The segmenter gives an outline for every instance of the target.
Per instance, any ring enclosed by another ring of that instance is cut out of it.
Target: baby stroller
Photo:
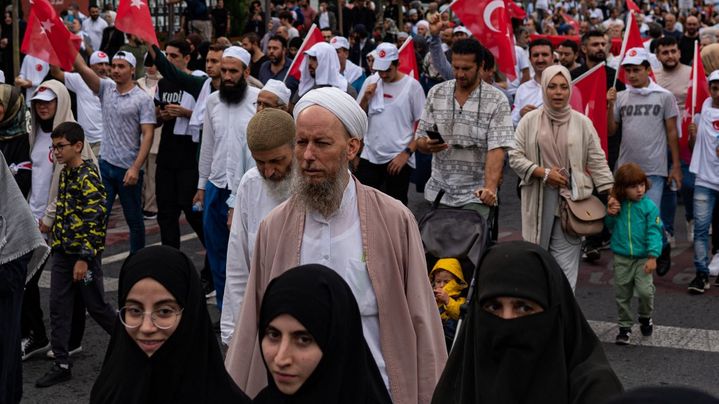
[[[448,348],[453,345],[454,339],[459,331],[465,312],[465,307],[469,305],[475,289],[475,277],[480,260],[484,253],[492,243],[492,226],[496,212],[495,208],[490,209],[489,218],[485,219],[478,211],[456,208],[439,208],[440,202],[445,193],[442,189],[433,202],[431,210],[422,217],[419,222],[419,228],[425,252],[428,269],[432,269],[439,258],[456,258],[461,264],[464,277],[470,286],[462,292],[466,294],[466,301],[461,310],[454,337],[446,335]]]

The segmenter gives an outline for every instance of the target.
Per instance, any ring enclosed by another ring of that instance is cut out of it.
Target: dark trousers
[[[406,164],[397,175],[390,175],[387,169],[389,164],[374,164],[365,159],[361,159],[356,174],[357,179],[363,184],[378,189],[386,194],[399,200],[406,206],[408,202],[408,196],[407,196],[412,168]]]
[[[26,338],[32,335],[36,341],[47,341],[48,339],[43,318],[44,314],[41,306],[38,282],[44,268],[44,264],[32,277],[25,287],[25,292],[22,305],[22,337]],[[85,326],[85,306],[80,296],[76,295],[74,301],[73,318],[69,345],[71,349],[77,348],[81,345]]]
[[[197,169],[170,169],[158,165],[156,171],[156,198],[158,209],[157,218],[160,229],[162,244],[180,249],[180,227],[179,222],[180,214],[184,212],[186,219],[204,246],[204,236],[202,216],[202,212],[192,212],[192,200],[196,192],[199,174]]]
[[[719,203],[716,203],[714,207],[713,213],[712,228],[713,229],[712,234],[712,254],[719,252]]]
[[[73,282],[73,269],[77,260],[76,256],[66,254],[56,251],[53,255],[53,262],[51,278],[50,305],[51,343],[57,364],[69,364],[69,354],[70,330],[73,319],[73,307],[76,294],[80,296],[92,318],[110,335],[115,323],[115,310],[105,301],[102,271],[97,257],[88,263],[88,269],[92,274],[92,278],[89,282],[81,281]]]
[[[21,310],[27,265],[29,255],[7,263],[0,265],[0,403],[14,404],[20,402],[22,395],[22,386],[21,339]]]

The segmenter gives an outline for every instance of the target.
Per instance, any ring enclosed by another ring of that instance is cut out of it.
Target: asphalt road
[[[673,266],[669,274],[662,278],[655,278],[656,292],[654,321],[656,325],[655,335],[648,339],[640,338],[638,329],[634,331],[632,345],[623,347],[615,346],[612,342],[616,334],[616,311],[612,284],[611,253],[605,250],[600,260],[593,264],[582,263],[576,294],[578,302],[600,338],[610,362],[626,388],[648,385],[680,385],[698,388],[719,396],[718,372],[719,353],[719,288],[710,290],[702,296],[691,296],[686,293],[686,286],[694,274],[691,245],[686,241],[682,206],[676,215],[677,245],[673,251]],[[82,352],[74,357],[73,380],[49,388],[39,389],[33,385],[51,366],[52,362],[45,358],[32,358],[24,363],[24,403],[51,403],[55,404],[87,402],[95,379],[99,373],[109,337],[92,319],[88,318]],[[114,209],[103,266],[107,299],[116,307],[117,297],[117,280],[123,257],[129,248],[127,231],[118,209]],[[514,189],[516,178],[513,174],[505,173],[506,184],[501,193],[502,208],[499,213],[500,240],[521,239],[519,202]],[[204,252],[188,226],[184,225],[183,250],[190,255],[198,268],[203,264]],[[429,203],[410,186],[410,208],[419,217],[429,209]],[[159,243],[159,235],[156,223],[147,221],[147,244]],[[49,280],[49,276],[40,282],[43,307],[48,308]],[[214,319],[219,315],[214,304],[207,304]],[[46,324],[49,332],[48,313],[45,309]]]

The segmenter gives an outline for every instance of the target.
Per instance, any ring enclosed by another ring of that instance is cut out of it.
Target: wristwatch
[[[403,152],[407,153],[410,157],[413,155],[414,151],[412,151],[409,147],[405,147],[407,148],[404,148]]]

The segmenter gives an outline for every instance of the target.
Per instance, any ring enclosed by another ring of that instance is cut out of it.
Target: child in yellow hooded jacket
[[[430,273],[430,279],[446,334],[450,329],[452,335],[456,326],[456,322],[459,318],[461,305],[465,303],[466,298],[461,296],[462,292],[468,286],[464,278],[462,268],[460,262],[454,258],[443,258],[438,260]]]

